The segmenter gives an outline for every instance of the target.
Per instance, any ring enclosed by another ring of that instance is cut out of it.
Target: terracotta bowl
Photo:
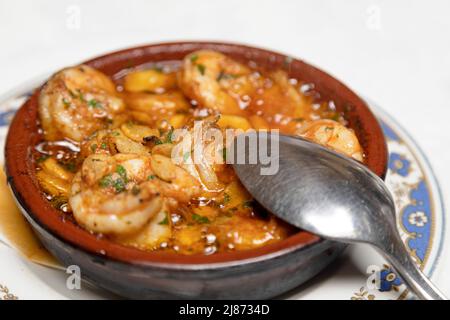
[[[325,240],[305,232],[300,232],[282,241],[256,249],[232,253],[221,253],[209,256],[201,255],[188,256],[157,252],[146,252],[123,246],[98,237],[82,229],[69,219],[65,219],[44,197],[38,184],[31,154],[33,146],[41,139],[38,129],[37,116],[39,89],[38,89],[20,109],[11,124],[6,143],[6,168],[9,185],[22,211],[47,249],[65,265],[77,265],[81,268],[82,278],[124,297],[134,298],[245,299],[271,298],[296,287],[321,271],[342,251],[345,245]],[[383,179],[387,166],[387,149],[382,131],[376,119],[364,101],[342,83],[320,70],[300,60],[292,59],[281,54],[261,49],[235,44],[204,42],[176,42],[150,45],[119,51],[90,60],[85,63],[111,76],[133,65],[139,65],[150,62],[180,60],[190,52],[201,49],[210,49],[222,52],[242,62],[253,61],[267,69],[283,68],[288,71],[291,77],[298,78],[314,84],[322,99],[333,99],[338,110],[344,111],[350,127],[354,129],[364,149],[367,159],[367,166]]]

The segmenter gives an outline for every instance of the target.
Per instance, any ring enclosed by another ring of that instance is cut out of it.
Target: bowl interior
[[[302,231],[282,241],[255,249],[230,253],[220,253],[209,256],[201,255],[193,255],[187,256],[161,252],[147,252],[117,244],[92,234],[82,229],[73,222],[63,217],[44,197],[40,189],[36,178],[31,149],[40,139],[37,117],[38,97],[41,89],[37,89],[27,102],[20,108],[11,124],[5,147],[6,167],[9,183],[18,202],[31,218],[53,234],[63,240],[92,253],[100,254],[121,261],[143,264],[159,263],[183,265],[219,263],[238,263],[248,259],[259,259],[266,255],[278,254],[314,244],[322,239]],[[242,45],[206,42],[177,42],[152,45],[128,49],[112,53],[85,62],[111,77],[124,69],[146,63],[181,59],[190,52],[201,49],[210,49],[222,52],[241,62],[253,61],[259,66],[265,69],[285,69],[291,77],[313,83],[322,100],[333,100],[338,111],[344,112],[347,121],[356,134],[365,152],[367,166],[380,177],[384,178],[387,166],[387,150],[385,140],[378,122],[365,103],[354,93],[336,79],[316,68],[300,60],[294,59],[278,53]]]

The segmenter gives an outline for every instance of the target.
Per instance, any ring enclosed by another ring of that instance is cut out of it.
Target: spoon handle
[[[386,237],[383,245],[376,246],[381,253],[389,262],[412,292],[415,293],[418,298],[424,300],[447,300],[447,299],[424,274],[412,259],[398,233],[394,231],[392,233],[392,237]]]

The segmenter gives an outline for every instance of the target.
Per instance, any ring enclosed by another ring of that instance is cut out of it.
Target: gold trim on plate
[[[0,284],[0,300],[18,300],[19,298],[15,295],[11,293],[10,292],[8,288],[9,287],[3,286],[5,285]]]

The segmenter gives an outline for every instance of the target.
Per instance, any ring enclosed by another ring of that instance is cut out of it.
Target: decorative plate
[[[445,222],[443,201],[439,186],[431,168],[424,154],[404,129],[382,110],[371,103],[372,108],[378,116],[387,139],[389,151],[389,167],[386,182],[394,196],[398,213],[397,222],[403,239],[412,256],[428,276],[432,277],[440,258],[444,241]],[[411,297],[403,283],[375,251],[363,245],[351,245],[346,251],[332,266],[308,283],[286,294],[281,298],[292,299],[348,299],[363,300],[386,299],[403,299]],[[0,232],[0,299],[97,299],[114,298],[111,294],[83,282],[80,289],[68,289],[67,282],[71,276],[63,271],[41,266],[26,260],[10,247],[8,239]],[[27,84],[0,98],[0,158],[3,162],[3,149],[9,123],[18,107],[25,101],[32,89],[42,82],[42,78]]]

